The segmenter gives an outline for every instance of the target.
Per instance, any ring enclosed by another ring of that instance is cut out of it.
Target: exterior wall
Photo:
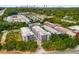
[[[33,32],[27,27],[23,27],[22,29],[21,27],[21,31],[23,40],[27,41],[31,39],[36,39]]]

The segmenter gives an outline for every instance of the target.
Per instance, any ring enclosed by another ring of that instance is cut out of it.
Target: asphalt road
[[[79,50],[72,50],[70,51],[62,51],[52,52],[46,53],[49,54],[79,54]]]

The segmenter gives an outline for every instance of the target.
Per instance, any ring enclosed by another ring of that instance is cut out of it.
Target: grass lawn
[[[17,41],[21,41],[22,39],[22,37],[20,31],[14,32],[12,31],[8,33],[6,39],[6,41],[11,39],[15,39]]]

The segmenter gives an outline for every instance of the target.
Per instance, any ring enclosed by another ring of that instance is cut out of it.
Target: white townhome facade
[[[23,40],[27,41],[31,39],[35,39],[34,33],[27,27],[22,27],[21,30],[22,35],[23,39]]]

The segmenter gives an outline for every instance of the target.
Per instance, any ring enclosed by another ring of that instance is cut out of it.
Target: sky
[[[41,5],[54,6],[73,6],[71,7],[75,6],[79,6],[79,0],[0,0],[0,7],[3,6],[21,6],[32,5],[43,6]]]

